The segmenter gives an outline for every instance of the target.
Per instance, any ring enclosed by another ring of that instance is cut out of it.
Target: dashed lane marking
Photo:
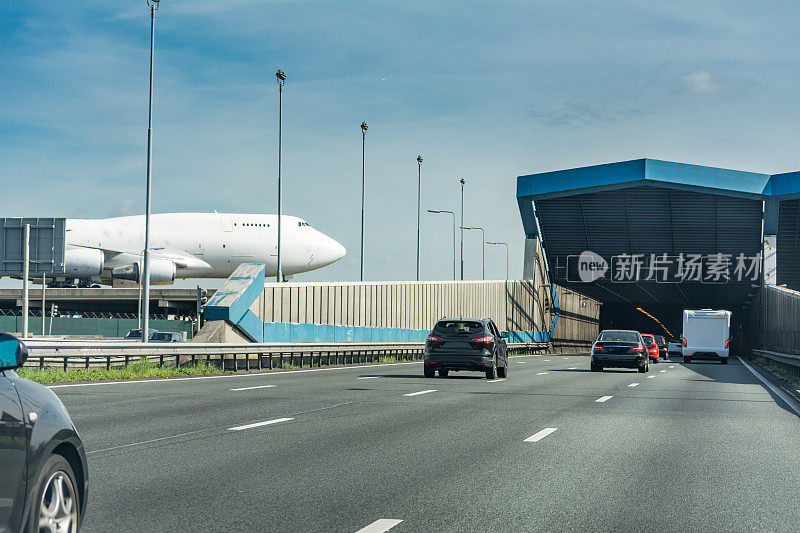
[[[607,396],[603,396],[595,400],[595,403],[603,403],[612,398],[614,396],[608,395]]]
[[[240,391],[258,389],[269,388],[273,388],[277,386],[273,384],[268,385],[255,386],[247,387],[235,388],[231,388],[230,391]]]
[[[238,431],[243,430],[269,425],[275,424],[288,421],[295,420],[291,417],[286,417],[284,418],[280,418],[239,426],[228,428],[229,431]]]
[[[430,393],[438,391],[434,389],[430,390],[426,390],[410,393],[404,394],[404,396],[408,397],[413,396]]]
[[[396,519],[379,519],[372,523],[357,531],[356,533],[383,533],[388,531],[402,522],[404,520]]]
[[[523,440],[523,442],[537,442],[556,431],[558,428],[546,428]]]
[[[638,381],[637,383],[633,383],[628,385],[628,387],[635,387],[639,385]]]

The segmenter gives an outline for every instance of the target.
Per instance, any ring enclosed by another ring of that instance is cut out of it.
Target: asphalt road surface
[[[591,373],[587,356],[544,355],[512,357],[509,379],[488,381],[479,373],[452,373],[449,378],[424,379],[421,363],[411,363],[254,374],[52,387],[67,407],[87,447],[90,472],[90,497],[84,532],[125,531],[393,531],[797,531],[800,526],[800,418],[735,358],[730,364],[662,362],[645,375],[625,370]]]

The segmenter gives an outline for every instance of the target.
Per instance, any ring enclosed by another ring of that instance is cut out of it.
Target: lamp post
[[[459,181],[461,185],[461,226],[462,228],[460,234],[461,239],[460,250],[460,278],[463,282],[464,278],[464,265],[463,254],[464,250],[463,241],[463,234],[464,212],[464,191],[465,179],[461,178]]]
[[[361,200],[361,235],[360,258],[360,280],[364,282],[364,240],[365,218],[365,138],[368,127],[365,121],[362,121],[361,125],[362,135],[362,177]]]
[[[506,288],[505,303],[506,327],[506,331],[508,331],[508,301],[509,297],[508,292],[509,263],[509,248],[508,243],[504,242],[490,242],[488,241],[484,244],[495,245],[501,245],[505,246],[506,250],[506,273],[505,284]]]
[[[149,85],[149,99],[148,122],[147,149],[146,176],[145,229],[143,267],[139,277],[144,280],[142,299],[142,343],[148,343],[149,319],[150,269],[150,256],[149,252],[150,228],[151,196],[152,129],[153,90],[154,76],[154,29],[155,11],[160,7],[160,0],[146,0],[151,14]]]
[[[484,242],[485,237],[485,233],[484,228],[480,227],[462,227],[463,230],[480,230],[482,233],[482,280],[485,280],[485,240]]]
[[[416,280],[420,281],[420,236],[421,214],[421,167],[423,159],[419,154],[416,159],[418,166],[418,198],[417,243],[416,268]]]
[[[428,212],[436,214],[443,213],[447,213],[452,215],[453,219],[453,280],[457,280],[456,273],[456,228],[455,213],[451,211],[445,210],[430,210],[429,208]]]
[[[284,72],[278,68],[276,75],[279,91],[279,132],[278,155],[278,176],[277,221],[277,261],[276,282],[283,282],[281,256],[281,233],[282,229],[281,225],[282,213],[282,91],[286,77]]]

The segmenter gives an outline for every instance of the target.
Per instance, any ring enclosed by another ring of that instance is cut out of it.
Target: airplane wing
[[[177,269],[190,269],[194,271],[203,271],[212,269],[211,265],[193,255],[181,250],[173,250],[162,248],[153,248],[151,251],[151,257],[156,257],[170,260],[175,264]]]

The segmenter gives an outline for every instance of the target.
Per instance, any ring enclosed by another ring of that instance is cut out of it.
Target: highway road
[[[412,363],[182,379],[58,386],[53,388],[66,405],[87,447],[90,472],[90,499],[84,531],[361,531],[612,531],[796,531],[800,520],[800,421],[797,414],[765,388],[738,359],[725,366],[714,363],[659,363],[647,375],[625,370],[590,373],[587,356],[542,355],[513,357],[509,380],[486,381],[479,373],[457,373],[448,378],[423,379],[421,363]]]

